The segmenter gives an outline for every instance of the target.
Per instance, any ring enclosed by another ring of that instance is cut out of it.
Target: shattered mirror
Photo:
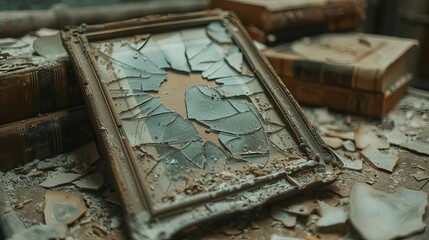
[[[124,203],[133,237],[137,239],[168,239],[181,230],[237,212],[250,210],[273,200],[291,195],[310,188],[331,182],[335,178],[323,163],[333,162],[334,158],[307,121],[299,107],[255,48],[236,18],[224,12],[210,11],[198,13],[152,18],[68,29],[63,32],[63,40],[76,70],[103,152],[111,162],[112,170]]]

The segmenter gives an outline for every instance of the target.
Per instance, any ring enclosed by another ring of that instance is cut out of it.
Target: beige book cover
[[[410,71],[408,63],[412,54],[412,49],[418,45],[417,40],[361,33],[329,33],[310,38],[303,38],[288,45],[284,45],[265,51],[265,54],[269,59],[278,73],[299,80],[303,80],[319,82],[370,91],[383,92],[399,78]]]

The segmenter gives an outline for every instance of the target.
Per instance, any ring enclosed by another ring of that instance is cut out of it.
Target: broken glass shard
[[[133,92],[145,91],[146,92],[154,91],[158,91],[160,87],[161,84],[166,80],[167,80],[167,76],[166,74],[162,74],[158,75],[153,74],[153,75],[133,77],[126,77],[110,83],[108,85],[109,90],[129,90]]]
[[[8,239],[13,240],[39,240],[60,239],[65,239],[67,234],[68,229],[66,225],[62,224],[59,224],[55,225],[34,225],[24,231],[16,233],[10,238]]]
[[[198,120],[204,124],[204,125],[208,126],[213,130],[234,134],[249,134],[254,132],[263,128],[261,123],[258,118],[253,111],[249,111],[243,112],[237,112],[233,115],[228,117],[220,118],[212,120]]]
[[[357,148],[359,149],[363,149],[367,147],[368,146],[372,146],[378,149],[388,149],[389,147],[389,143],[384,139],[379,137],[369,126],[361,124],[356,128],[355,133],[355,143]]]
[[[231,116],[237,113],[236,108],[228,101],[221,99],[221,95],[215,90],[207,86],[198,86],[190,88],[186,91],[185,98],[188,118],[192,119],[201,120],[213,120],[226,117]]]
[[[45,221],[48,225],[63,224],[67,225],[71,224],[81,217],[87,210],[85,204],[81,195],[77,193],[64,192],[56,191],[47,191],[45,195],[46,202],[44,211]]]
[[[208,35],[217,42],[220,43],[232,43],[232,41],[231,36],[220,22],[214,22],[210,24],[209,24],[206,29]]]
[[[198,51],[197,55],[190,59],[189,60],[189,64],[190,64],[193,71],[204,71],[208,69],[213,63],[222,60],[222,56],[218,51],[214,44],[211,43],[206,46],[199,52]]]
[[[269,136],[269,140],[278,148],[284,151],[290,148],[294,147],[295,146],[291,144],[293,141],[294,140],[290,138],[290,134],[289,133],[286,129],[283,128],[278,131],[270,134]]]
[[[133,49],[139,50],[145,46],[145,45],[149,39],[151,35],[149,34],[138,34],[134,36],[129,42],[130,47],[135,48]]]
[[[242,72],[243,54],[239,52],[231,54],[227,57],[226,58],[227,63],[232,67],[238,72]]]
[[[162,104],[159,97],[150,97],[150,99],[145,101],[141,104],[136,107],[120,113],[121,118],[124,119],[139,118],[143,118],[148,116],[159,107],[162,105]]]
[[[157,66],[140,52],[130,46],[126,43],[120,44],[122,45],[116,44],[113,45],[111,50],[107,49],[103,51],[102,47],[100,50],[103,54],[107,55],[108,58],[112,59],[114,63],[119,64],[122,68],[124,72],[124,76],[135,76],[137,71],[138,72],[137,76],[150,74],[163,74],[166,72]]]
[[[166,59],[170,64],[172,69],[182,72],[186,72],[187,74],[190,70],[187,59],[185,53],[186,49],[179,32],[174,32],[172,33],[159,34],[156,42],[160,48]]]
[[[361,153],[365,160],[371,165],[376,168],[385,170],[391,172],[393,172],[394,167],[395,167],[397,162],[399,159],[398,155],[394,153],[391,153],[385,154],[379,151],[378,149],[371,145],[371,146],[366,147]]]
[[[364,238],[369,240],[388,239],[394,239],[408,236],[414,233],[424,230],[426,224],[422,221],[427,203],[427,193],[403,188],[394,193],[388,193],[376,190],[363,183],[355,183],[352,187],[350,194],[350,218],[353,225]]]
[[[150,60],[153,63],[160,68],[169,68],[170,66],[167,61],[163,53],[159,47],[156,42],[155,43],[152,39],[148,39],[139,51],[143,54],[143,56]]]
[[[243,84],[231,85],[230,84],[221,86],[216,89],[224,96],[227,97],[241,96],[245,96],[252,95],[256,93],[260,93],[264,91],[262,87],[259,82],[255,79]]]
[[[182,148],[177,150],[178,154],[179,154],[194,165],[201,169],[205,169],[209,166],[212,166],[218,164],[217,162],[222,163],[228,158],[228,155],[221,149],[217,146],[210,142],[200,140],[196,140],[188,143]]]
[[[256,132],[244,135],[235,135],[224,133],[219,134],[219,139],[226,148],[231,152],[234,157],[241,159],[251,160],[252,158],[259,157],[263,157],[257,162],[263,161],[263,165],[268,159],[269,147],[263,129],[256,131]]]
[[[195,29],[190,29],[182,30],[181,33],[182,38],[186,48],[186,55],[188,59],[188,60],[193,58],[198,54],[202,52],[204,48],[208,46],[211,42],[211,41],[206,34],[205,30],[200,28],[193,28]]]
[[[160,114],[153,115],[141,120],[123,120],[123,125],[127,136],[132,146],[136,146],[149,143],[185,143],[199,138],[198,133],[193,125],[178,114],[173,112],[168,112]]]
[[[204,71],[213,63],[222,60],[223,55],[207,36],[207,35],[204,29],[190,29],[186,30],[182,30],[181,33],[186,49],[186,54],[190,66],[193,71]]]
[[[234,85],[245,84],[250,82],[254,80],[254,78],[252,77],[247,76],[243,76],[239,75],[239,76],[230,77],[220,78],[215,80],[215,82],[221,85]]]
[[[114,99],[115,109],[116,107],[117,112],[121,113],[135,108],[151,100],[153,98],[149,95],[147,94],[135,94],[135,95],[117,98]]]
[[[296,225],[297,221],[297,216],[293,214],[287,212],[280,209],[275,206],[274,205],[271,209],[271,217],[276,220],[281,222],[281,223],[287,227],[293,227]]]
[[[328,227],[336,225],[345,223],[348,220],[349,216],[348,211],[343,207],[333,207],[326,203],[322,201],[318,201],[320,214],[321,214],[321,218],[317,221],[316,226],[319,227]]]
[[[239,72],[238,72],[233,68],[227,64],[225,60],[222,60],[212,64],[208,69],[203,72],[202,71],[202,76],[207,79],[210,80],[235,76],[239,75]]]

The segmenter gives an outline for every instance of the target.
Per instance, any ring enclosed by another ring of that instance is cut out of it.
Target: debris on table
[[[349,216],[348,211],[346,208],[342,207],[334,207],[322,201],[318,201],[321,218],[317,221],[316,226],[319,227],[328,227],[340,224],[343,224],[348,220]]]
[[[370,164],[376,168],[382,169],[387,171],[392,172],[396,164],[399,159],[397,155],[398,154],[392,153],[385,154],[381,152],[376,148],[370,145],[370,146],[366,147],[361,153],[365,160]]]
[[[289,213],[274,205],[274,206],[271,207],[271,214],[272,218],[276,220],[281,222],[284,226],[289,227],[294,227],[296,224],[297,219],[296,215]]]
[[[72,182],[73,184],[82,189],[89,190],[98,190],[103,186],[104,182],[104,178],[102,174],[98,173],[92,173],[79,180]]]
[[[38,185],[42,187],[49,188],[54,187],[66,184],[72,182],[80,177],[80,174],[66,173],[55,173],[53,174],[48,176],[46,180]]]
[[[71,193],[55,191],[47,191],[45,195],[45,206],[44,215],[46,224],[51,225],[59,224],[63,224],[67,225],[71,224],[81,217],[87,210],[84,203],[81,195],[77,193]]]
[[[33,226],[26,230],[22,232],[17,233],[10,238],[9,240],[41,240],[60,239],[64,239],[66,236],[67,227],[64,225],[59,224],[57,225],[37,225]]]
[[[2,183],[0,190],[9,196],[7,200],[0,197],[0,210],[10,202],[10,208],[9,213],[15,213],[29,229],[24,232],[19,228],[13,229],[14,239],[25,239],[27,232],[35,237],[27,239],[50,239],[54,238],[65,239],[98,239],[102,238],[124,240],[126,237],[121,227],[122,219],[122,211],[120,207],[120,201],[115,192],[114,188],[104,173],[108,174],[106,162],[100,160],[95,142],[75,150],[46,160],[34,160],[19,168],[6,172],[0,179]],[[53,228],[64,229],[64,234],[58,235],[56,231],[52,232]],[[0,217],[0,228],[8,227],[2,223],[3,218]],[[5,221],[12,218],[4,218]],[[61,176],[66,177],[61,180]]]
[[[374,131],[372,131],[370,127],[365,125],[360,125],[355,131],[355,139],[356,147],[359,149],[364,149],[369,146],[376,147],[374,148],[381,149],[388,149],[389,147],[389,143],[384,139],[378,136],[377,135]]]

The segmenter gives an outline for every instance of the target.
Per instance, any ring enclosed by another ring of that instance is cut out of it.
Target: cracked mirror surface
[[[149,190],[151,205],[161,207],[206,193],[214,192],[275,173],[294,161],[307,161],[306,155],[299,150],[296,141],[259,77],[252,71],[245,56],[221,22],[213,22],[203,27],[183,29],[165,33],[152,33],[105,41],[91,42],[91,47],[95,53],[95,59],[104,84],[113,100],[115,110],[121,121],[122,132],[131,145],[138,160],[138,172]]]

